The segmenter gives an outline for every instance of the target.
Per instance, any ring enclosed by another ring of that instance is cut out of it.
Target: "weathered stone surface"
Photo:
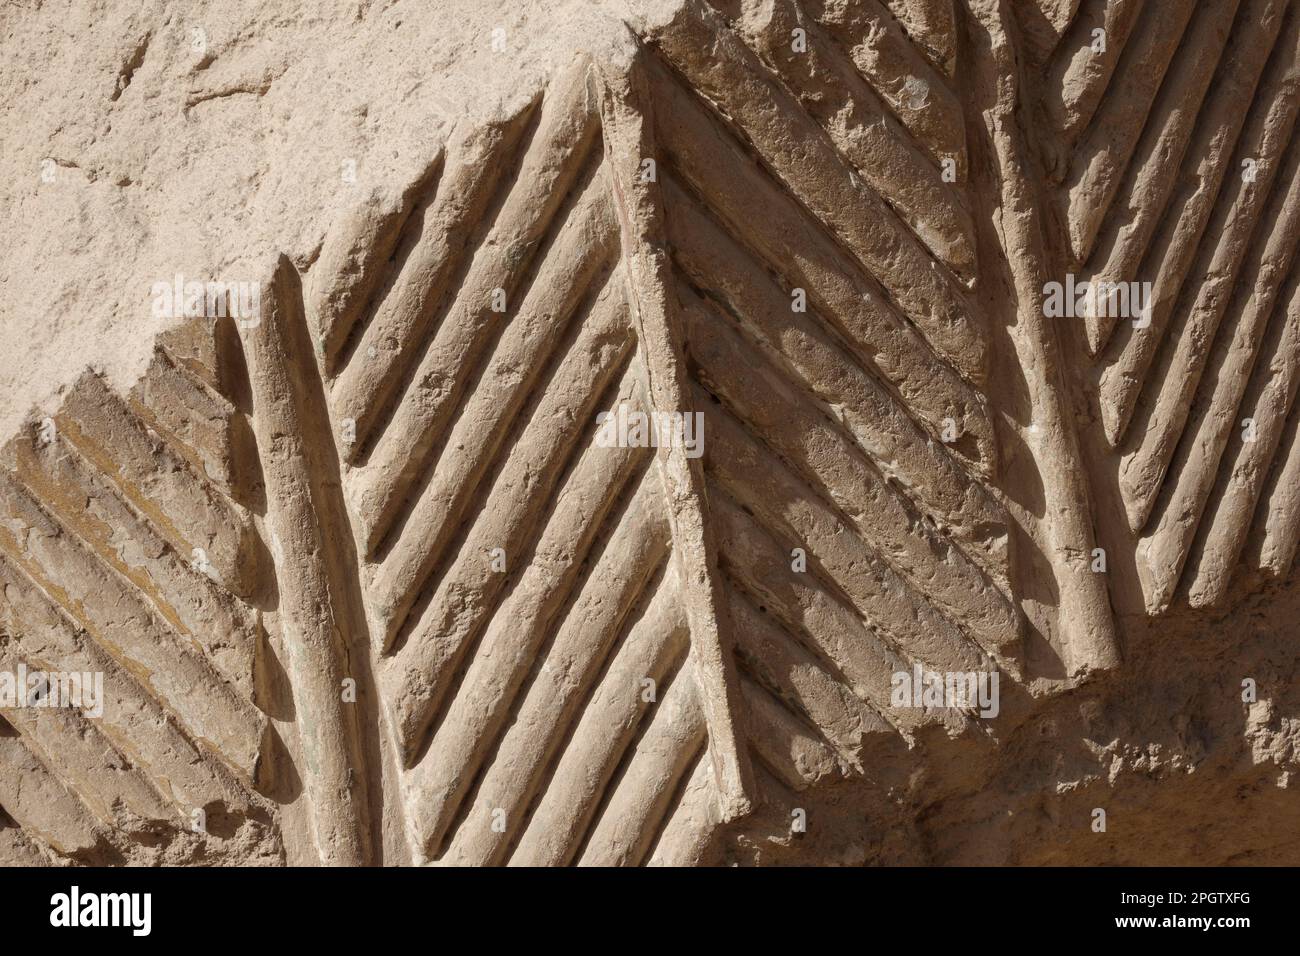
[[[338,3],[326,10],[253,0],[104,13],[88,3],[8,13],[0,53],[5,230],[0,247],[0,674],[99,675],[98,706],[38,696],[0,700],[0,864],[580,865],[1300,862],[1300,808],[1290,795],[1300,758],[1300,592],[1291,575],[1300,529],[1300,136],[1300,6],[1281,0],[1154,4],[1128,0],[678,0]],[[903,685],[934,674],[990,691],[983,699],[900,697]],[[1084,281],[1124,284],[1124,297],[1056,299]]]

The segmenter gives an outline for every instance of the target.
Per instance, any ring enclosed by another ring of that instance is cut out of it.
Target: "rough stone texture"
[[[3,13],[0,376],[0,667],[103,673],[104,713],[17,706],[0,710],[0,864],[135,864],[1300,863],[1300,657],[1292,566],[1300,533],[1300,271],[1299,2],[1155,0],[584,0],[103,5],[76,0]],[[892,679],[914,669],[999,675],[999,713],[896,706]],[[184,279],[256,283],[255,316],[159,317],[155,283]],[[1076,280],[1151,283],[1142,318],[1050,313],[1046,284]],[[608,448],[597,414],[701,412],[703,457],[681,442]]]

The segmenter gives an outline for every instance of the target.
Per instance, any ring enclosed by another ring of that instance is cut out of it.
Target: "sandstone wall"
[[[99,675],[101,711],[0,701],[0,862],[32,864],[612,865],[982,863],[1293,863],[1300,861],[1298,603],[1291,573],[1299,534],[1300,224],[1300,4],[1286,0],[1003,0],[652,0],[398,3],[48,5],[3,13],[4,232],[0,265],[0,670]],[[924,697],[932,676],[968,678],[985,698]]]

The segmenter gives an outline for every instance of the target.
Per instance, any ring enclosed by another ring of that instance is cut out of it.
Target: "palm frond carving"
[[[1168,607],[1181,580],[1195,605],[1221,601],[1237,563],[1286,574],[1300,534],[1295,498],[1295,62],[1299,10],[1282,0],[1241,0],[1206,13],[1114,0],[1040,12],[1018,52],[993,40],[1023,15],[1000,3],[686,0],[629,27],[618,55],[576,56],[523,108],[460,126],[403,181],[374,184],[329,224],[314,262],[268,262],[261,322],[196,322],[160,337],[149,371],[127,396],[87,372],[47,422],[39,413],[5,449],[0,484],[0,665],[103,672],[104,717],[17,708],[0,717],[0,858],[22,861],[670,865],[703,862],[720,831],[764,806],[793,810],[802,791],[863,777],[866,744],[935,727],[962,734],[972,715],[892,706],[892,676],[916,668],[1034,678],[1041,694],[1121,663],[1105,579],[1087,568],[1098,540],[1127,550],[1151,613]],[[1043,316],[1038,288],[1064,268],[1096,280],[1155,283],[1148,329],[1092,315],[1072,333]],[[604,422],[687,421],[696,432],[610,443]],[[1025,673],[1046,606],[1052,673]],[[1079,381],[1094,387],[1095,427],[1064,396]],[[1032,470],[1042,503],[1006,491]],[[995,377],[1018,364],[1016,407]],[[1017,120],[1028,111],[1047,131],[1031,140]],[[1051,586],[1028,594],[1031,564]],[[1212,83],[1192,66],[1217,57]]]

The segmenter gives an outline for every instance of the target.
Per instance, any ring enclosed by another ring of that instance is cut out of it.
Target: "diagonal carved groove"
[[[854,695],[851,689],[826,670],[820,661],[795,640],[762,609],[758,608],[736,588],[730,588],[729,595],[732,616],[737,626],[739,659],[744,668],[760,684],[769,688],[790,708],[819,730],[828,743],[835,747],[840,763],[861,771],[862,737],[868,733],[886,733],[890,728],[884,718]]]
[[[1102,102],[1077,147],[1062,197],[1072,254],[1076,263],[1088,260],[1101,222],[1131,157],[1169,65],[1181,43],[1186,42],[1184,33],[1195,6],[1194,0],[1165,0],[1145,5],[1133,42],[1125,45],[1111,92]],[[1236,7],[1236,0],[1227,0],[1215,8]]]
[[[1100,385],[1103,422],[1112,445],[1120,444],[1148,384],[1161,394],[1194,386],[1208,346],[1231,296],[1230,292],[1277,179],[1277,171],[1293,130],[1300,101],[1300,77],[1293,69],[1300,55],[1300,17],[1293,13],[1283,44],[1264,84],[1270,109],[1257,111],[1239,143],[1233,164],[1240,171],[1242,158],[1253,158],[1258,164],[1258,177],[1251,183],[1238,173],[1229,177],[1202,236],[1195,260],[1186,274],[1176,266],[1167,283],[1157,280],[1151,305],[1150,327],[1138,331],[1128,322],[1110,348],[1118,353],[1117,360],[1102,373]],[[1167,336],[1181,347],[1179,355],[1164,354],[1154,375],[1150,368]],[[1134,527],[1141,528],[1146,520],[1141,508],[1132,508]],[[1165,328],[1177,316],[1174,335],[1168,335]],[[1166,368],[1174,369],[1168,377],[1161,377]],[[1185,284],[1184,274],[1193,280]]]
[[[878,370],[910,407],[937,432],[950,416],[980,444],[980,468],[986,475],[996,471],[988,411],[952,367],[944,363],[914,325],[899,315],[862,271],[792,200],[782,192],[729,142],[675,83],[666,81],[655,87],[675,121],[659,131],[673,162],[673,176],[665,178],[669,228],[692,214],[677,182],[678,175],[709,203],[731,235],[746,237],[770,268],[788,276],[790,287],[805,288],[811,309],[842,324],[847,340],[865,364]],[[802,255],[792,260],[786,250],[797,243]],[[763,217],[749,215],[754,203],[766,210]]]
[[[890,678],[894,673],[910,671],[913,660],[952,670],[978,670],[987,667],[987,659],[971,642],[945,635],[916,644],[905,642],[906,654],[881,639],[834,597],[790,569],[789,552],[777,549],[769,535],[724,496],[719,496],[717,507],[727,569],[737,584],[757,597],[785,623],[788,630],[806,632],[810,644],[841,673],[859,698],[911,730],[912,713],[895,714],[889,711]]]
[[[608,791],[620,760],[629,749],[648,712],[643,681],[650,680],[657,696],[663,694],[672,665],[684,658],[689,638],[682,606],[665,601],[653,603],[630,630],[604,674],[553,773],[552,786],[544,792],[510,861],[513,866],[565,865],[577,858],[593,816],[610,810],[598,806],[601,795]]]
[[[732,314],[755,323],[771,346],[816,385],[822,399],[860,422],[867,408],[885,401],[898,406],[896,414],[919,414],[932,437],[943,433],[945,419],[950,419],[959,438],[950,447],[969,469],[985,475],[997,459],[991,421],[978,395],[940,362],[914,362],[915,352],[899,349],[899,357],[911,363],[900,389],[908,398],[919,399],[911,408],[889,395],[876,379],[859,370],[856,356],[842,348],[815,317],[792,310],[790,295],[777,288],[756,262],[678,187],[673,177],[665,177],[669,231],[678,267],[699,287],[717,289]]]
[[[127,580],[80,543],[33,495],[6,474],[0,472],[0,548],[48,594],[71,613],[101,648],[142,681],[148,692],[162,700],[193,734],[237,768],[246,782],[254,779],[267,723],[204,659],[195,644],[179,635]]]
[[[8,725],[0,718],[0,805],[26,830],[60,853],[74,858],[87,856],[93,862],[116,862],[113,854],[105,861],[102,857],[105,839],[93,816],[77,794],[68,791],[58,777],[16,737],[5,734]]]
[[[62,668],[83,673],[104,673],[105,713],[96,726],[135,767],[143,769],[160,793],[184,811],[219,803],[240,811],[248,807],[248,795],[240,784],[211,760],[171,720],[140,676],[116,661],[16,564],[0,553],[0,588],[6,602],[0,613],[11,615],[13,631],[23,635],[21,646],[24,659],[58,661]]]
[[[474,794],[473,805],[441,860],[459,865],[498,862],[505,856],[510,831],[516,833],[529,801],[545,782],[540,777],[552,760],[559,745],[559,733],[573,721],[600,666],[646,588],[661,572],[670,548],[670,532],[657,506],[658,480],[652,470],[646,472],[620,518],[617,528],[605,545],[542,657],[535,664],[531,683]],[[490,826],[492,810],[503,810],[508,831],[496,832]],[[417,819],[414,837],[426,845],[432,826]],[[665,593],[665,599],[676,596],[660,587],[654,594]]]
[[[64,782],[77,794],[101,825],[111,828],[118,823],[118,813],[137,821],[137,832],[145,830],[156,821],[176,822],[179,817],[178,808],[168,805],[146,776],[133,767],[98,729],[96,721],[73,711],[50,709],[42,711],[16,707],[6,712],[6,718],[19,733],[29,751],[44,764],[62,767]],[[7,673],[16,674],[20,662],[32,668],[56,670],[27,652],[20,659],[16,642],[0,641],[0,663]]]
[[[1242,548],[1245,544],[1262,486],[1276,452],[1300,382],[1300,282],[1293,277],[1289,301],[1283,308],[1280,302],[1267,341],[1261,344],[1260,360],[1269,355],[1273,360],[1266,366],[1256,365],[1256,382],[1238,408],[1240,419],[1225,457],[1232,462],[1231,469],[1223,472],[1214,493],[1219,505],[1208,508],[1207,519],[1201,524],[1202,541],[1189,562],[1189,603],[1196,608],[1223,602]],[[1251,441],[1243,441],[1240,423],[1249,420],[1253,425]]]
[[[1196,305],[1207,307],[1192,312],[1177,344],[1165,354],[1151,384],[1159,386],[1159,394],[1143,418],[1141,438],[1121,459],[1120,481],[1133,528],[1144,528],[1181,434],[1197,434],[1199,428],[1195,398],[1206,367],[1223,376],[1222,343],[1237,341],[1252,360],[1279,289],[1273,277],[1285,275],[1294,257],[1294,244],[1287,240],[1287,229],[1300,228],[1300,138],[1295,139],[1286,168],[1292,187],[1284,194],[1274,194],[1262,217],[1255,241],[1240,259],[1240,283],[1232,295],[1203,292]],[[1216,418],[1235,409],[1241,394],[1232,389],[1243,373],[1228,373],[1228,382],[1204,381],[1218,393],[1213,400]],[[1221,445],[1210,442],[1206,472],[1212,479]]]
[[[150,521],[179,554],[190,556],[194,548],[201,548],[221,581],[238,595],[248,596],[256,587],[258,565],[251,519],[237,505],[225,498],[180,455],[149,432],[143,421],[97,376],[87,373],[77,382],[55,420],[59,434],[67,438],[89,462],[116,483],[125,497]]]
[[[503,503],[478,515],[460,548],[460,558],[439,584],[408,638],[385,666],[385,682],[395,723],[404,740],[406,765],[413,765],[460,660],[482,628],[483,622],[506,578],[491,567],[491,550],[502,548],[507,564],[527,554],[526,539],[539,506],[548,500],[563,467],[598,408],[598,402],[626,360],[631,348],[619,298],[611,294],[602,315],[582,327],[537,404],[493,485],[489,500]]]
[[[467,380],[499,324],[493,308],[498,289],[505,295],[507,308],[571,187],[590,173],[588,157],[594,130],[593,120],[586,120],[577,144],[562,135],[571,130],[572,117],[560,111],[555,120],[556,130],[545,124],[539,131],[544,143],[524,157],[518,177],[466,274],[449,313],[443,319],[365,466],[366,483],[353,496],[362,521],[368,554],[375,553],[405,493],[413,486],[468,384]],[[560,137],[558,142],[544,141],[548,132]]]
[[[348,450],[349,460],[354,463],[371,443],[372,436],[407,375],[419,345],[424,342],[438,306],[461,265],[469,244],[473,227],[486,212],[509,153],[522,133],[528,110],[510,120],[472,128],[449,143],[446,170],[428,207],[416,213],[421,231],[387,286],[379,290],[373,317],[364,328],[351,355],[333,384],[333,400],[337,418],[354,420],[356,439]],[[320,262],[312,273],[328,278],[330,262]],[[383,261],[369,264],[371,270],[380,271]]]
[[[749,45],[776,69],[807,112],[827,132],[836,148],[927,249],[966,283],[975,278],[974,228],[954,188],[945,183],[940,169],[923,154],[854,69],[852,63],[823,36],[821,28],[803,15],[795,0],[769,0],[765,3],[749,3],[736,27]],[[790,39],[801,28],[806,36],[806,49],[794,50]]]
[[[58,437],[48,443],[17,442],[11,449],[15,474],[39,499],[55,510],[58,521],[94,551],[95,555],[146,596],[179,639],[199,649],[245,697],[253,697],[253,668],[256,625],[249,610],[207,575],[216,573],[208,564],[177,555],[141,514],[65,439]]]
[[[717,373],[727,364],[724,359],[713,365],[701,355],[703,382],[756,429],[785,460],[795,463],[805,475],[817,475],[826,493],[859,530],[902,573],[927,590],[930,600],[970,623],[977,638],[999,647],[1012,644],[1018,639],[1017,613],[1002,593],[961,548],[921,518],[902,493],[889,481],[827,420],[804,407],[777,378],[769,375],[716,376],[707,374],[710,367]],[[702,341],[693,331],[693,347],[699,350]]]
[[[885,0],[889,10],[899,22],[908,36],[922,51],[934,66],[951,79],[955,74],[958,37],[954,9],[954,0]]]
[[[1093,281],[1127,282],[1149,277],[1154,283],[1154,327],[1164,327],[1163,312],[1183,280],[1226,175],[1233,172],[1230,162],[1268,59],[1261,51],[1273,51],[1289,3],[1284,0],[1246,0],[1239,12],[1223,63],[1216,74],[1204,104],[1195,118],[1195,129],[1190,145],[1182,148],[1181,176],[1168,174],[1168,160],[1157,148],[1149,153],[1151,172],[1141,191],[1109,213],[1107,226],[1093,257]],[[1095,355],[1105,346],[1115,328],[1116,318],[1109,314],[1086,317],[1089,351]],[[1144,268],[1155,275],[1140,275]]]
[[[503,332],[493,356],[451,430],[442,460],[419,495],[374,583],[372,609],[376,630],[390,647],[446,543],[450,516],[457,513],[496,455],[510,425],[576,310],[588,336],[621,325],[625,305],[619,282],[612,278],[598,291],[587,315],[580,304],[605,262],[613,239],[613,225],[607,202],[601,192],[590,186],[557,239],[556,254],[544,264],[532,291]],[[367,498],[364,491],[361,497],[363,509]]]
[[[844,604],[856,608],[863,621],[888,636],[888,643],[930,661],[962,660],[968,640],[959,627],[942,614],[855,531],[844,518],[785,467],[771,462],[771,456],[759,448],[728,414],[716,409],[708,418],[712,444],[709,460],[710,474],[732,500],[775,536],[804,547],[813,567],[824,573]],[[870,635],[836,640],[836,650],[825,652],[847,674],[869,673],[872,668],[848,662],[881,643]],[[740,549],[726,548],[729,563],[744,567],[746,556],[764,553],[752,544]],[[841,630],[824,622],[807,629],[820,640]],[[892,670],[907,669],[903,659],[890,656],[884,659]],[[961,613],[958,622],[975,631],[979,621]],[[871,701],[886,699],[879,693],[873,696],[854,684],[862,697]],[[783,550],[777,568],[789,568],[789,552]],[[723,510],[718,517],[724,521],[729,512]],[[766,593],[779,593],[769,586]],[[718,533],[727,533],[725,523]]]
[[[813,380],[809,385],[815,392],[824,380],[816,373],[835,368],[841,391],[828,397],[831,408],[845,408],[841,421],[820,409],[809,409],[808,394],[747,343],[736,330],[687,289],[680,293],[693,357],[700,362],[702,378],[710,382],[729,381],[723,393],[734,402],[750,409],[766,400],[784,405],[814,437],[812,444],[832,443],[845,458],[868,457],[874,482],[901,491],[963,545],[992,574],[1001,573],[1006,565],[1005,515],[980,484],[971,481],[942,446],[924,434],[890,397],[875,389],[870,379],[846,374],[850,366],[837,356],[819,367],[803,356],[816,355],[816,343],[789,358],[797,370]],[[748,372],[733,386],[729,380],[739,368]]]
[[[1146,0],[1083,0],[1049,67],[1044,103],[1052,128],[1060,131],[1060,151],[1067,157],[1090,122],[1110,84],[1117,65]],[[1099,51],[1093,48],[1095,33],[1099,28],[1104,31],[1106,49]]]
[[[752,52],[695,2],[687,2],[671,21],[650,30],[650,38],[678,72],[740,124],[762,158],[810,210],[833,231],[921,329],[934,347],[972,383],[983,384],[987,368],[987,341],[958,284],[934,264],[920,244],[875,195],[863,187],[831,143],[784,90],[766,79]],[[791,128],[799,130],[797,154],[786,145]],[[674,82],[663,78],[655,87]]]
[[[843,3],[836,0],[806,0],[805,6],[811,17],[821,24],[848,54],[862,74],[885,101],[893,112],[930,154],[936,166],[946,159],[954,159],[958,182],[965,181],[968,163],[961,107],[942,75],[929,66],[881,3],[871,0],[855,3]]]
[[[440,840],[501,729],[557,613],[568,596],[614,499],[646,464],[647,452],[622,448],[612,462],[608,450],[593,444],[587,448],[559,497],[530,563],[488,625],[444,720],[429,749],[412,772],[407,785],[438,821],[433,830],[435,843]],[[599,502],[590,513],[578,501]]]
[[[447,188],[443,182],[444,153],[440,148],[426,165],[421,174],[409,179],[403,189],[393,191],[375,188],[360,202],[342,212],[337,221],[331,224],[314,267],[306,298],[317,350],[330,374],[336,372],[342,352],[371,297],[380,283],[390,258],[396,254],[404,233],[412,223],[421,196],[436,190],[440,195]],[[493,132],[487,132],[483,139],[490,139]]]

